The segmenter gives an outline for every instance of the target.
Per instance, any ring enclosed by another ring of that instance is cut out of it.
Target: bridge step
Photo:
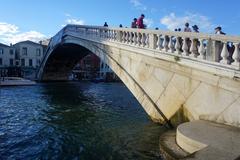
[[[185,159],[202,160],[200,159],[217,160],[215,159],[222,160],[235,160],[240,158],[240,129],[235,127],[219,124],[214,123],[206,121],[202,121],[198,120],[200,121],[195,121],[189,122],[179,125],[177,129],[176,140],[178,145],[184,150],[188,152],[193,155]]]

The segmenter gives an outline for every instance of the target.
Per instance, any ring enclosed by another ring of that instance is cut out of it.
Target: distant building
[[[99,67],[100,59],[94,54],[88,54],[80,60],[78,64],[77,64],[73,70],[74,78],[80,80],[91,80],[97,78],[99,75]]]
[[[15,66],[15,50],[12,46],[8,46],[4,44],[0,43],[0,68],[7,67]]]
[[[40,44],[30,41],[25,41],[14,44],[14,48],[16,49],[16,61],[19,61],[20,63],[19,65],[22,67],[27,67],[36,68],[40,66],[41,62],[42,59],[44,55],[43,54],[43,46]]]
[[[116,81],[120,81],[119,77],[115,74],[109,66],[108,66],[106,61],[101,60],[100,64],[100,68],[99,77],[105,80],[106,81],[111,82]]]

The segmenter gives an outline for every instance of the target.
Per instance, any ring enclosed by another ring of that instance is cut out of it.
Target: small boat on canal
[[[36,83],[37,82],[33,81],[19,77],[1,77],[0,80],[0,86],[20,86],[31,85],[35,85]]]

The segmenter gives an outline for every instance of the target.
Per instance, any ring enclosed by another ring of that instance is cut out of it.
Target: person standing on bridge
[[[193,32],[198,33],[199,33],[199,29],[197,25],[193,25],[195,26],[192,26],[193,30]]]
[[[131,28],[137,28],[137,18],[134,18],[132,23],[131,24]]]
[[[142,15],[138,18],[137,23],[137,27],[140,29],[145,29],[145,24],[144,26],[143,20],[145,17],[145,15],[144,14],[140,14]]]
[[[184,32],[191,32],[191,28],[189,27],[189,23],[186,23],[185,25]]]
[[[108,25],[106,21],[104,24],[104,27],[108,27]]]
[[[215,34],[220,34],[225,35],[227,33],[222,32],[222,28],[219,26],[215,28]]]

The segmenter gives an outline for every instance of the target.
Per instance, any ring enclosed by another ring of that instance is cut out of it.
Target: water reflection
[[[50,84],[42,84],[37,86],[25,87],[0,88],[0,94],[1,98],[0,105],[0,153],[1,159],[95,159],[159,159],[160,157],[158,150],[158,137],[165,129],[149,120],[143,109],[129,92],[123,84],[116,84],[68,83],[54,83]]]

